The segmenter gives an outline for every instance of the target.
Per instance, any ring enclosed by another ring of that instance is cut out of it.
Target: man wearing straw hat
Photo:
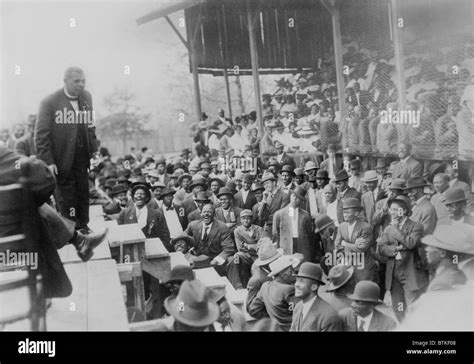
[[[352,301],[346,295],[353,292],[356,283],[354,277],[354,267],[340,264],[332,267],[328,273],[329,284],[323,287],[319,293],[322,299],[323,299],[328,303],[339,313],[345,308],[351,307]]]
[[[308,262],[302,264],[296,277],[296,281],[294,285],[295,289],[295,297],[301,300],[296,304],[294,309],[290,331],[314,331],[319,332],[336,331],[340,331],[342,327],[340,318],[335,310],[325,301],[318,295],[318,291],[319,287],[326,284],[322,280],[323,273],[319,265]]]
[[[394,329],[396,325],[396,323],[393,319],[379,311],[375,307],[383,302],[379,299],[380,293],[380,288],[376,283],[369,281],[361,281],[356,284],[353,295],[352,293],[346,296],[353,301],[351,307],[343,309],[340,314],[344,324],[344,331],[360,331],[364,332],[369,331],[390,331]]]

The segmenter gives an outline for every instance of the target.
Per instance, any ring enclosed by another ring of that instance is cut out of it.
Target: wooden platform
[[[145,254],[147,259],[169,257],[169,253],[162,242],[161,239],[157,238],[152,238],[154,239],[147,239],[145,242]]]
[[[52,299],[52,304],[47,313],[47,331],[128,331],[129,329],[126,307],[124,302],[116,264],[113,260],[99,260],[81,264],[66,264],[65,269],[73,286],[73,292],[69,297]]]
[[[82,261],[77,254],[76,248],[72,244],[68,244],[58,251],[61,260],[64,264],[71,263],[82,263]],[[90,261],[111,259],[111,254],[110,249],[106,241],[104,241],[94,249],[94,254]]]
[[[93,221],[98,219],[98,218],[103,220],[104,214],[102,205],[90,205],[89,208],[89,217],[90,221]]]
[[[193,270],[195,274],[196,279],[200,281],[208,288],[225,289],[226,283],[223,278],[218,274],[214,268],[210,267],[209,268],[197,269]]]
[[[117,247],[121,245],[133,244],[147,241],[146,238],[139,226],[135,223],[136,224],[132,224],[118,225],[113,227],[109,229],[108,238],[110,247]]]

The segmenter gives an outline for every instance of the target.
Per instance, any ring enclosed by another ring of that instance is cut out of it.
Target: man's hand
[[[222,257],[218,256],[216,256],[210,263],[210,265],[221,265],[225,263],[225,261]]]
[[[58,175],[58,170],[56,165],[55,164],[51,164],[53,165],[48,166],[49,169],[53,175]]]

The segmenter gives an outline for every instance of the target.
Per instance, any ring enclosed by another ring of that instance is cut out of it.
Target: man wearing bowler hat
[[[408,308],[416,300],[426,287],[428,283],[428,275],[425,263],[421,259],[419,249],[418,249],[421,244],[420,240],[423,235],[423,227],[421,223],[413,221],[409,217],[411,213],[411,206],[409,198],[403,195],[400,195],[388,201],[388,205],[391,216],[391,220],[389,225],[384,230],[381,237],[377,239],[377,248],[380,255],[386,258],[385,289],[391,293],[393,310],[398,320],[401,321],[404,317]]]
[[[423,236],[430,234],[434,231],[437,223],[437,217],[435,208],[425,196],[424,192],[424,188],[428,186],[428,185],[422,177],[415,177],[407,181],[406,187],[404,190],[407,195],[410,199],[412,207],[410,219],[423,225]]]
[[[197,209],[188,214],[187,217],[188,224],[192,221],[200,220],[201,218],[201,213],[202,209],[205,204],[212,203],[209,198],[206,192],[198,192],[194,200],[197,205]]]
[[[267,216],[266,217],[267,210],[265,209],[265,205],[263,201],[263,193],[265,189],[261,183],[255,182],[252,186],[252,193],[254,194],[256,202],[252,207],[251,210],[253,214],[253,223],[258,226],[263,227],[265,223]]]
[[[187,198],[182,202],[182,206],[184,207],[186,212],[186,216],[189,216],[189,214],[198,208],[197,202],[195,201],[196,195],[197,197],[198,192],[203,192],[207,191],[208,187],[207,181],[199,174],[195,174],[192,178],[191,182],[187,188],[192,192],[192,196]]]
[[[258,319],[268,317],[275,320],[280,328],[284,331],[289,331],[291,324],[295,298],[294,297],[294,269],[298,266],[299,261],[296,257],[288,255],[284,255],[271,263],[269,265],[271,271],[268,276],[274,280],[264,282],[255,297],[248,305],[248,313],[253,317]]]
[[[220,201],[220,207],[216,208],[215,213],[216,219],[221,221],[225,223],[227,227],[231,232],[232,237],[235,229],[240,223],[240,217],[241,209],[233,205],[234,194],[231,190],[225,187],[221,187],[217,196]]]
[[[343,201],[343,210],[344,222],[339,225],[337,235],[335,241],[335,250],[343,253],[345,264],[354,266],[355,270],[354,274],[356,281],[367,280],[378,281],[377,268],[372,252],[374,243],[373,239],[372,226],[358,218],[362,207],[359,201],[355,198],[348,198]]]
[[[343,162],[341,157],[340,156],[336,157],[337,148],[337,144],[329,144],[327,148],[327,150],[328,158],[321,162],[320,169],[322,170],[326,170],[328,173],[330,178],[335,178],[335,173],[338,171],[343,169]]]
[[[362,193],[361,200],[362,209],[365,220],[371,225],[373,221],[373,214],[374,216],[377,201],[384,195],[384,192],[380,190],[377,186],[378,182],[378,178],[377,174],[375,170],[366,171],[362,180],[366,187],[366,192]]]
[[[356,283],[354,277],[354,267],[340,264],[332,267],[328,274],[329,284],[321,288],[319,292],[320,297],[328,303],[339,313],[344,309],[350,307],[352,302],[347,296],[349,294],[353,292]]]
[[[178,185],[179,187],[174,197],[174,202],[179,203],[181,203],[188,198],[192,196],[192,192],[188,192],[188,187],[191,181],[192,177],[189,173],[183,173],[178,179]]]
[[[163,202],[162,210],[165,218],[166,223],[170,232],[170,238],[173,239],[177,237],[182,235],[188,224],[187,218],[185,215],[185,211],[184,207],[173,203],[173,199],[175,192],[174,188],[170,187],[167,187],[161,191],[160,198]]]
[[[253,206],[257,203],[257,201],[254,195],[254,192],[251,191],[252,181],[253,183],[253,177],[249,174],[244,174],[242,181],[242,188],[235,194],[234,199],[234,203],[236,207],[243,209],[247,209],[251,210]]]
[[[289,195],[285,193],[276,187],[276,181],[275,176],[271,173],[264,173],[262,177],[262,183],[265,189],[263,193],[263,201],[262,214],[266,215],[264,230],[266,235],[271,237],[272,231],[273,221],[273,217],[276,212],[289,204],[290,200]]]
[[[294,181],[297,186],[302,185],[304,184],[304,180],[305,176],[303,168],[296,168],[294,171]]]
[[[295,298],[301,300],[295,305],[294,309],[290,331],[314,331],[318,332],[337,331],[341,331],[342,328],[341,321],[336,311],[325,301],[318,295],[318,290],[320,286],[325,284],[322,280],[323,273],[319,265],[305,261],[301,266],[296,277],[296,281],[294,285],[295,289]]]
[[[357,198],[360,202],[361,194],[356,189],[348,185],[349,176],[345,170],[337,171],[335,177],[333,180],[334,184],[335,184],[338,191],[338,199],[343,200],[349,198]]]
[[[456,225],[465,224],[474,225],[474,217],[466,213],[467,207],[468,199],[463,189],[458,187],[452,187],[445,191],[445,203],[448,214],[450,221],[450,225]]]
[[[293,183],[294,171],[293,173],[294,168],[290,165],[284,165],[281,170],[280,175],[281,173],[282,183],[280,189],[287,194],[292,190],[297,186]]]
[[[240,219],[243,224],[235,228],[234,235],[237,251],[232,260],[230,261],[228,271],[229,280],[236,289],[245,288],[250,277],[251,273],[251,267],[257,256],[258,242],[263,236],[263,229],[259,226],[252,224],[253,215],[251,210],[242,210],[240,214]]]
[[[290,204],[286,207],[276,212],[273,219],[273,240],[277,246],[283,249],[284,253],[288,255],[298,253],[303,254],[304,261],[313,262],[318,261],[318,257],[321,253],[316,250],[315,238],[313,233],[311,217],[308,212],[299,207],[305,200],[306,191],[302,187],[298,187],[290,193]]]
[[[379,299],[380,295],[380,288],[376,283],[364,280],[357,283],[354,290],[354,293],[346,296],[353,301],[350,308],[343,309],[340,313],[344,327],[344,331],[360,331],[364,332],[371,331],[391,331],[395,328],[396,323],[393,319],[379,311],[375,307],[383,302]]]

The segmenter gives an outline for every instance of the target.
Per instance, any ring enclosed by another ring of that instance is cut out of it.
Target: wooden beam
[[[257,46],[256,42],[255,29],[255,15],[251,11],[250,0],[247,0],[247,20],[249,36],[250,46],[250,50],[252,69],[254,84],[255,100],[257,109],[257,113],[259,121],[259,136],[263,138],[263,115],[262,104],[260,98],[260,88],[258,58]]]
[[[190,47],[188,43],[181,34],[174,24],[167,15],[165,18],[168,23],[173,30],[177,35],[184,45],[188,50],[189,53]]]
[[[231,99],[230,88],[229,84],[228,73],[226,69],[223,69],[223,73],[225,82],[227,99],[228,108],[229,116],[230,119],[233,120],[232,109]]]

